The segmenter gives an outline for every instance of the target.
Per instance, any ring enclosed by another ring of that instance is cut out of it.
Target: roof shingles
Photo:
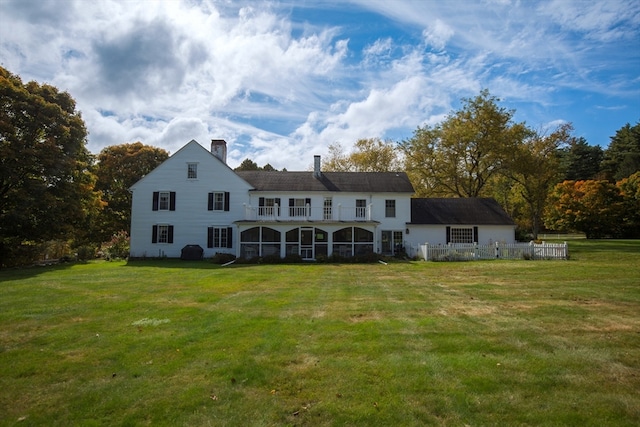
[[[491,198],[415,198],[411,200],[411,224],[470,225],[516,225],[509,216],[495,200]]]
[[[315,178],[312,172],[236,171],[237,175],[254,187],[258,191],[302,191],[306,192],[319,191],[346,192],[380,192],[415,193],[413,188],[405,172],[363,172],[359,173],[347,172],[322,172],[320,178]]]

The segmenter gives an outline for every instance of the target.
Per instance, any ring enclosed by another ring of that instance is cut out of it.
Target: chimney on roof
[[[314,155],[314,169],[313,176],[318,179],[321,177],[321,156],[319,155]]]
[[[211,153],[218,158],[224,163],[226,164],[227,152],[227,144],[225,140],[221,139],[211,139]]]

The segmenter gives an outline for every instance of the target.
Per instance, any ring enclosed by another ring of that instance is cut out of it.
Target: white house
[[[234,171],[226,165],[226,141],[213,139],[210,152],[193,139],[155,169],[131,187],[132,201],[130,257],[180,257],[183,248],[188,245],[198,245],[204,249],[204,257],[209,257],[220,251],[247,258],[272,255],[284,257],[293,253],[310,260],[336,253],[346,257],[373,252],[392,255],[400,251],[426,242],[433,243],[452,241],[504,240],[510,242],[514,241],[514,224],[494,202],[500,212],[491,222],[460,223],[454,215],[448,223],[438,216],[438,223],[430,224],[428,215],[420,209],[431,209],[427,199],[411,199],[414,190],[405,172],[354,173],[321,171],[321,156],[314,156],[314,170],[307,172]]]

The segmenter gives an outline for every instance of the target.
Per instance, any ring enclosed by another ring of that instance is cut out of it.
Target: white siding
[[[446,225],[407,225],[410,232],[405,238],[409,245],[414,246],[428,243],[431,245],[443,245],[447,244],[446,237]],[[495,243],[497,241],[505,243],[515,243],[515,226],[509,225],[478,225],[478,243],[483,245]],[[451,227],[470,227],[467,225],[459,225],[451,224]]]
[[[190,244],[200,245],[205,251],[205,258],[217,252],[234,252],[238,241],[235,226],[232,238],[234,248],[207,248],[207,228],[211,226],[224,227],[233,227],[233,222],[244,215],[244,204],[248,202],[248,191],[251,187],[241,179],[226,165],[196,142],[191,141],[157,168],[133,186],[131,237],[131,257],[155,257],[160,256],[179,257],[184,246]],[[152,199],[154,191],[176,191],[176,211],[152,211]],[[152,243],[152,228],[154,224],[169,224],[174,226],[174,239],[172,244],[164,243]],[[213,191],[229,192],[229,211],[208,211],[208,193]],[[187,163],[198,163],[196,179],[187,179]]]

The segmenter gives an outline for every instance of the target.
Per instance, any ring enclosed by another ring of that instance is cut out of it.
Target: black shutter
[[[265,198],[263,197],[259,197],[259,207],[264,207],[265,202]]]
[[[229,211],[230,209],[230,205],[229,207],[230,201],[230,193],[228,192],[224,192],[224,211]]]
[[[478,243],[479,240],[478,235],[478,227],[476,226],[473,227],[474,243]]]
[[[176,192],[170,192],[170,211],[175,211],[176,205]]]
[[[208,210],[211,211],[213,210],[214,198],[214,193],[210,192],[209,194],[208,192]]]
[[[446,228],[446,242],[447,244],[450,243],[451,239],[451,228],[452,227],[448,226]]]
[[[158,226],[157,225],[153,225],[152,230],[152,243],[157,243]]]
[[[232,240],[233,233],[233,229],[232,227],[228,227],[227,230],[227,248],[231,248],[233,247],[232,243],[233,239]]]
[[[208,227],[207,232],[207,248],[211,248],[213,247],[213,243],[214,231],[213,227]]]
[[[173,243],[174,231],[174,227],[173,225],[169,225],[168,228],[168,243]]]
[[[289,200],[289,207],[294,207],[294,200],[295,199],[291,198]]]
[[[153,198],[152,209],[153,211],[157,211],[158,210],[159,202],[159,192],[153,192]]]
[[[311,206],[311,200],[310,198],[306,198],[305,201],[305,207],[308,203],[309,206]]]

